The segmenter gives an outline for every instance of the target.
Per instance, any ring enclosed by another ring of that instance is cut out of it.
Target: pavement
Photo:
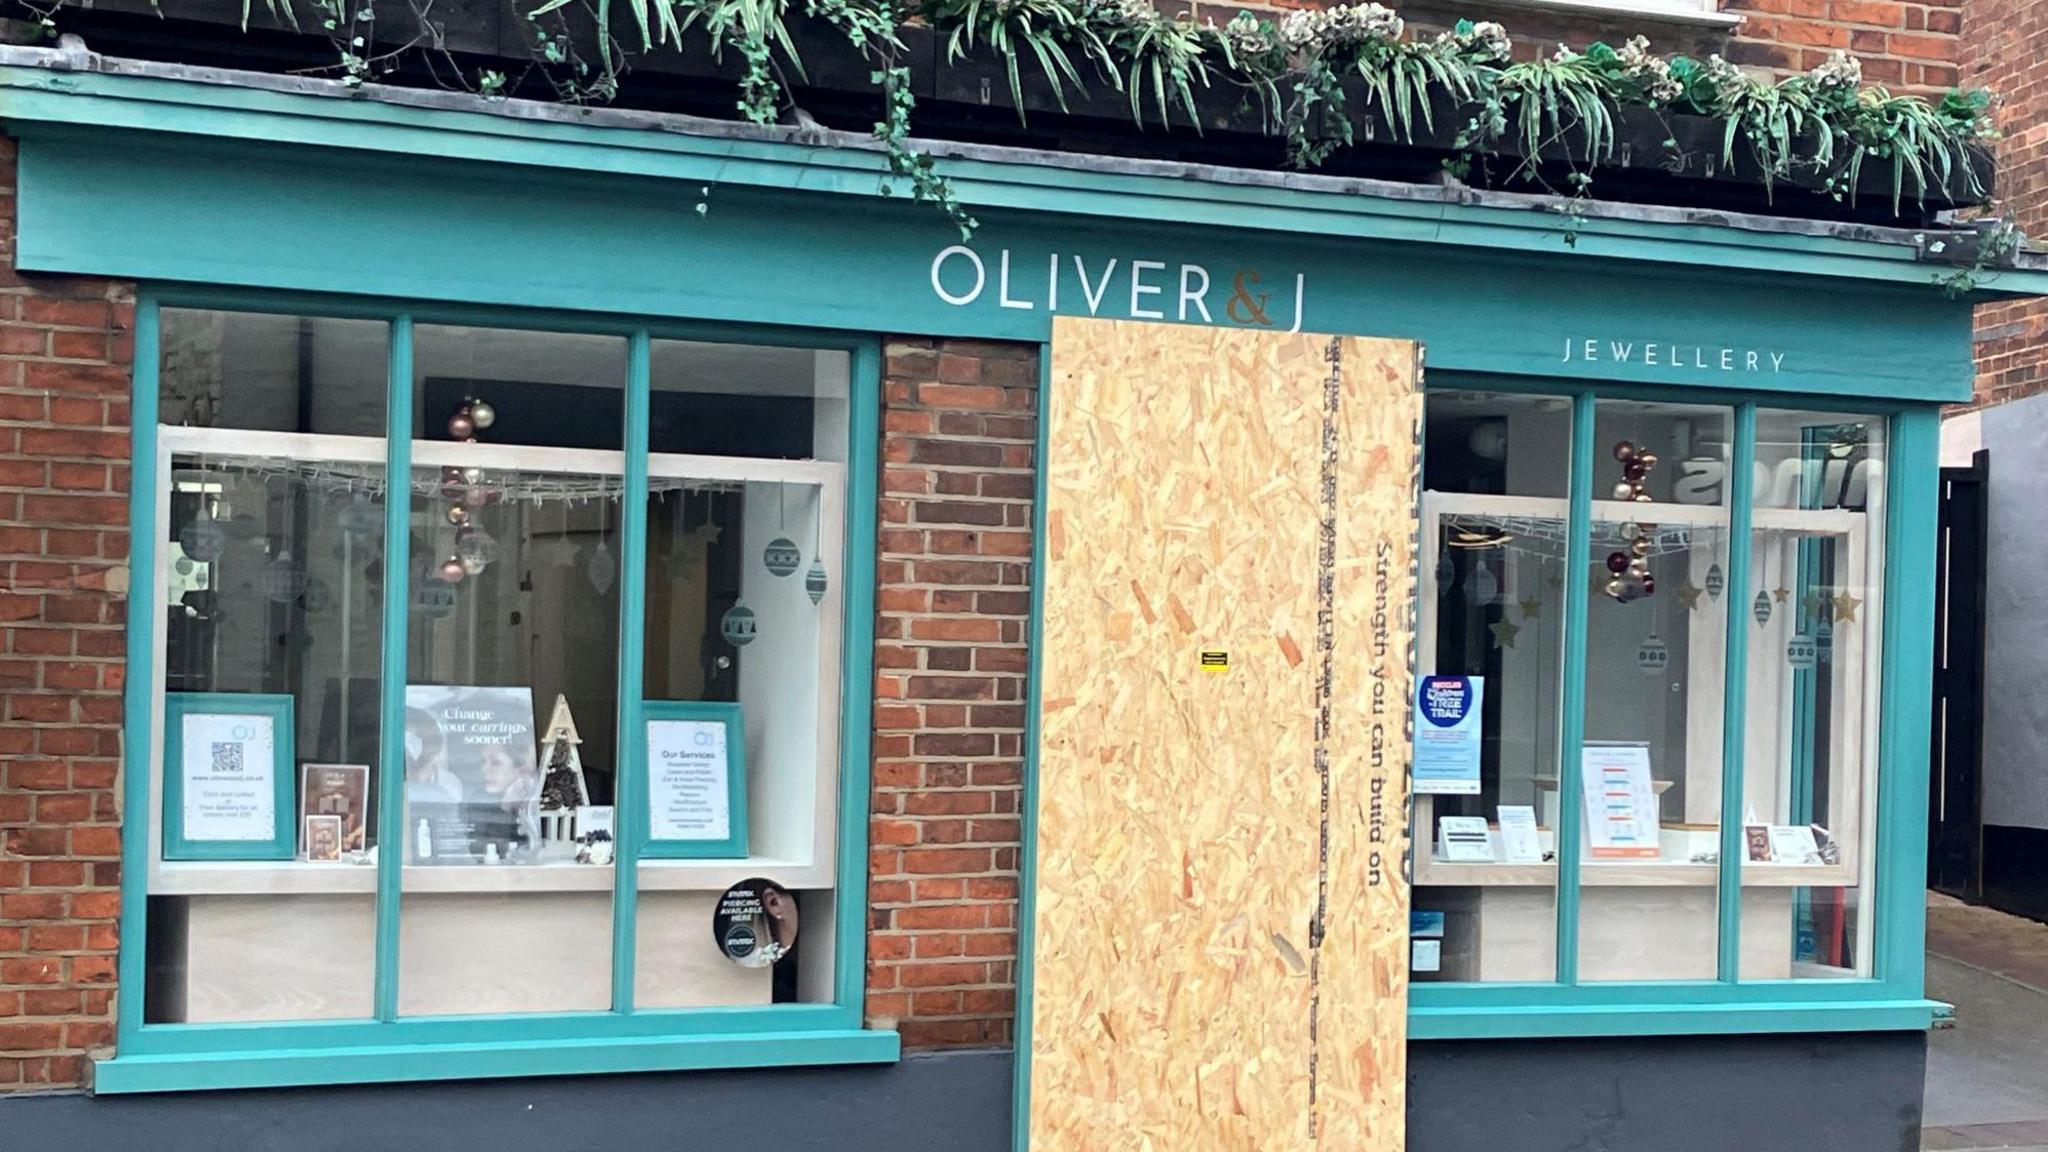
[[[1956,1006],[1955,1026],[1931,1033],[1924,1104],[1923,1149],[1927,1152],[1972,1152],[1995,1149],[2004,1152],[2048,1152],[2048,925],[1930,894],[1928,912],[1927,995]]]

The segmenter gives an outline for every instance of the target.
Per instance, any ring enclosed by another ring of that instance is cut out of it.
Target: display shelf
[[[149,888],[151,895],[202,896],[374,893],[377,884],[374,865],[295,861],[291,862],[162,862],[151,873]],[[613,886],[611,867],[583,865],[503,865],[405,867],[401,890],[411,893],[507,893],[605,891]],[[646,891],[719,891],[748,878],[767,877],[792,890],[831,888],[834,881],[832,866],[799,863],[780,858],[757,856],[742,859],[642,861],[639,886]]]
[[[1581,887],[1713,887],[1717,882],[1718,864],[1683,861],[1602,861],[1587,859],[1581,864]],[[1419,887],[1555,887],[1557,865],[1443,861],[1431,857],[1418,859],[1414,884]],[[1816,865],[1749,863],[1741,870],[1744,888],[1848,887],[1856,885],[1854,870],[1844,865]]]

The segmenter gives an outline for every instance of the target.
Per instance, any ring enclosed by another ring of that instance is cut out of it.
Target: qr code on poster
[[[238,742],[213,742],[211,746],[212,750],[212,768],[215,773],[241,773],[244,768],[244,746]]]

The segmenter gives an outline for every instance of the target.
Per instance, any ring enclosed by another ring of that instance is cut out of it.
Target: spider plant
[[[1118,63],[1099,33],[1085,18],[1081,6],[1068,0],[925,0],[920,13],[937,30],[947,33],[947,59],[954,63],[983,48],[1004,62],[1013,103],[1021,123],[1026,117],[1019,61],[1027,55],[1035,60],[1062,112],[1067,110],[1066,89],[1086,91],[1086,84],[1072,57],[1075,52],[1099,65],[1108,76],[1118,76]]]
[[[1533,169],[1543,149],[1554,143],[1566,143],[1566,154],[1570,156],[1568,137],[1576,131],[1582,143],[1579,155],[1588,166],[1609,159],[1615,148],[1615,120],[1596,65],[1583,56],[1561,52],[1557,56],[1513,63],[1501,70],[1496,86],[1504,109],[1511,116],[1524,169]]]

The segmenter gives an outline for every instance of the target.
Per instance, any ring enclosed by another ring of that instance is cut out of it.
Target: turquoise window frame
[[[644,740],[623,740],[615,827],[619,830],[614,874],[613,1005],[609,1011],[525,1015],[399,1018],[397,978],[402,853],[380,853],[377,871],[374,1016],[357,1020],[247,1024],[144,1024],[150,828],[143,818],[124,821],[116,1055],[95,1064],[95,1091],[119,1093],[698,1069],[894,1062],[901,1054],[897,1032],[864,1028],[869,770],[881,368],[879,340],[820,329],[719,324],[167,284],[144,284],[137,296],[130,451],[139,475],[148,475],[158,452],[160,313],[164,306],[385,321],[389,338],[385,438],[387,476],[411,472],[412,336],[417,322],[622,336],[628,341],[619,687],[621,731],[643,733],[644,566],[630,561],[645,554],[651,341],[667,339],[840,350],[850,356],[840,740],[831,1002],[748,1007],[636,1010],[633,1004],[638,861],[645,858],[632,800],[645,784]],[[132,587],[127,619],[123,799],[128,813],[149,812],[155,650],[152,626],[159,537],[154,491],[138,482],[130,493]],[[403,770],[403,715],[409,570],[409,507],[387,500],[379,794],[396,796]],[[387,803],[378,814],[380,843],[402,842],[403,812]]]
[[[288,695],[253,693],[197,693],[167,692],[164,705],[163,757],[163,851],[165,860],[210,861],[265,861],[290,860],[296,853],[296,805],[294,699]],[[274,829],[269,840],[218,841],[194,839],[186,835],[183,824],[183,772],[172,767],[182,765],[184,716],[194,713],[200,714],[264,716],[273,726],[273,758]]]
[[[1594,406],[1605,399],[1724,405],[1733,412],[1734,442],[1730,473],[1730,553],[1726,594],[1731,605],[1748,603],[1757,409],[1859,414],[1885,420],[1889,434],[1882,684],[1878,762],[1875,890],[1867,905],[1874,937],[1871,975],[1837,980],[1743,980],[1739,972],[1742,830],[1739,821],[1722,821],[1719,872],[1717,978],[1711,981],[1581,982],[1577,971],[1580,856],[1576,805],[1560,805],[1557,979],[1540,983],[1427,983],[1410,987],[1410,1037],[1419,1040],[1927,1029],[1940,1005],[1924,997],[1924,840],[1935,519],[1934,479],[1938,473],[1939,407],[1929,404],[1694,388],[1610,385],[1562,387],[1555,381],[1461,373],[1432,373],[1428,392],[1484,391],[1560,396],[1573,402],[1567,564],[1587,564],[1595,459]],[[1564,794],[1573,794],[1584,729],[1587,586],[1567,579],[1560,769]],[[1728,613],[1722,812],[1741,808],[1748,646],[1744,612]]]
[[[707,720],[722,723],[726,737],[727,802],[730,816],[728,837],[718,840],[661,840],[651,836],[652,813],[643,806],[638,816],[641,859],[693,859],[744,858],[747,854],[747,825],[746,768],[742,706],[738,703],[718,702],[643,700],[637,732],[644,758],[647,728],[652,722]],[[644,787],[634,799],[643,801],[647,794]]]

